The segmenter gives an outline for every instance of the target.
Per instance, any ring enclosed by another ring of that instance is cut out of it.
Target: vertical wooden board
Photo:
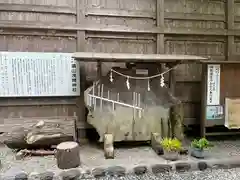
[[[55,105],[70,105],[68,104],[74,105],[76,102],[76,97],[49,97],[45,98],[45,97],[23,98],[19,97],[17,98],[1,98],[0,103],[0,107],[5,107],[30,106],[34,106]]]
[[[86,138],[86,126],[81,127],[81,124],[86,124],[86,113],[85,109],[86,109],[84,101],[84,92],[86,89],[86,77],[85,64],[84,62],[80,62],[80,76],[81,86],[80,88],[81,92],[80,96],[77,101],[77,104],[78,108],[77,113],[78,119],[76,123],[77,128],[80,128],[81,133],[79,133],[79,135],[81,134],[81,138]],[[76,0],[76,10],[77,14],[76,23],[79,24],[85,24],[86,20],[86,16],[85,18],[86,12],[86,0],[80,0],[82,1]],[[86,34],[84,30],[82,31],[77,31],[77,36],[76,47],[77,51],[81,51],[82,52],[86,51]]]
[[[24,23],[33,22],[53,23],[55,24],[60,23],[64,23],[73,24],[76,22],[76,18],[75,15],[60,14],[48,13],[27,12],[16,12],[0,11],[0,20],[7,21],[19,21]]]
[[[185,103],[183,104],[184,110],[184,117],[187,118],[193,118],[200,119],[201,108],[200,103]]]
[[[44,5],[55,6],[59,6],[72,7],[72,8],[76,7],[76,0],[32,0],[34,1],[30,0],[1,0],[1,3],[16,4],[21,4],[25,5],[23,4],[30,5]]]
[[[157,9],[156,10],[156,14],[157,24],[155,24],[159,27],[165,28],[164,27],[164,0],[156,0]],[[164,53],[164,34],[157,34],[157,53]]]
[[[174,0],[166,0],[165,3],[165,11],[168,12],[188,13],[198,14],[205,13],[203,14],[220,15],[224,15],[225,13],[225,5],[224,1],[216,1],[202,0],[204,1],[196,0],[180,0],[182,1]]]
[[[46,36],[47,37],[52,37],[67,38],[65,39],[69,38],[69,40],[72,39],[76,39],[76,32],[72,31],[64,31],[58,30],[60,31],[51,30],[33,29],[2,29],[0,32],[0,36],[6,35],[15,36],[19,36],[23,37],[28,36],[37,36],[41,38]]]
[[[228,0],[226,4],[226,8],[227,24],[227,29],[230,30],[234,29],[234,23],[235,11],[234,13],[235,9],[234,10],[235,6],[234,1],[236,0]],[[227,36],[227,60],[231,60],[234,53],[235,54],[236,52],[234,48],[234,36]]]
[[[154,41],[152,40],[148,40],[128,39],[122,39],[102,38],[88,38],[87,45],[86,43],[87,49],[86,47],[87,51],[92,50],[93,52],[97,52],[116,53],[136,53],[147,54],[156,53],[156,45]]]
[[[133,35],[125,34],[127,35],[117,34],[90,34],[92,33],[85,35],[87,36],[86,51],[89,52],[91,51],[94,52],[119,53],[130,53],[151,54],[155,54],[156,52],[156,41],[154,36],[150,35],[139,35],[131,34]],[[91,81],[95,79],[96,79],[97,75],[96,67],[96,63],[85,63],[85,67],[87,76],[87,79]],[[105,75],[109,72],[110,68],[117,66],[124,67],[124,63],[103,63],[102,70],[102,74]]]
[[[226,13],[227,19],[226,17],[227,21],[227,28],[229,29],[233,29],[234,27],[234,17],[239,14],[238,13],[237,11],[238,9],[238,4],[237,2],[235,7],[235,0],[228,0],[226,4]]]
[[[240,53],[240,37],[235,36],[234,41],[234,50],[235,54],[239,55]]]
[[[187,36],[174,36],[172,37],[166,37],[165,44],[165,53],[170,54],[185,54],[192,55],[207,56],[218,57],[225,56],[226,46],[225,42],[227,41],[224,38],[220,37],[211,37],[195,36],[191,37]]]
[[[178,65],[175,70],[176,81],[178,82],[185,83],[197,83],[201,81],[201,65],[197,64],[186,64],[188,65],[180,64],[182,65]],[[168,73],[164,75],[164,79],[165,78],[167,82],[168,81],[169,73]]]
[[[39,36],[25,36],[5,35],[0,35],[0,50],[3,51],[13,51],[42,52],[75,52],[76,50],[76,40],[75,38],[67,37],[59,37]]]
[[[200,87],[201,91],[201,103],[200,108],[201,106],[200,122],[200,135],[203,137],[205,137],[206,127],[205,129],[206,123],[206,113],[207,97],[207,76],[208,70],[207,66],[208,66],[207,64],[203,64],[202,67],[202,74],[201,89]]]
[[[76,105],[57,105],[49,106],[45,105],[47,106],[21,106],[1,107],[0,112],[0,118],[11,118],[30,117],[42,117],[61,116],[73,116],[76,111]]]
[[[221,96],[221,103],[224,103],[225,97],[234,98],[240,97],[240,82],[238,79],[240,76],[240,65],[238,64],[225,64],[227,65],[222,65],[221,70],[221,76],[220,80],[221,84],[220,88]]]
[[[188,54],[190,55],[209,56],[216,60],[216,58],[221,58],[225,56],[226,48],[226,46],[224,38],[220,37],[216,37],[190,36],[167,36],[165,42],[165,53],[168,54]],[[177,81],[201,81],[201,65],[195,64],[190,64],[186,65],[179,65],[176,70],[176,75]]]
[[[87,8],[97,8],[114,9],[118,9],[131,10],[148,11],[155,12],[156,8],[155,4],[156,0],[132,0],[128,1],[124,0],[88,0],[87,3]]]
[[[199,103],[201,99],[201,91],[200,84],[199,82],[195,82],[187,83],[184,82],[180,83],[176,83],[176,89],[175,93],[176,97],[177,97],[184,103]]]
[[[179,82],[200,82],[201,80],[201,65],[197,64],[189,64],[187,65],[179,65],[176,69],[176,81]]]
[[[240,15],[240,2],[239,1],[235,1],[234,6],[234,10],[233,8],[234,13],[234,17],[239,17]],[[236,21],[236,20],[235,19],[235,21]]]
[[[184,28],[201,29],[225,29],[225,22],[223,21],[213,21],[207,20],[209,21],[203,20],[184,20],[170,19],[166,19],[165,22],[165,27],[168,28]]]
[[[145,29],[148,28],[155,27],[156,22],[155,21],[155,20],[148,18],[135,18],[129,17],[125,18],[121,17],[108,17],[107,15],[105,16],[88,16],[87,19],[88,23],[95,26],[101,25],[120,26],[118,27],[122,26],[134,28],[141,28]]]

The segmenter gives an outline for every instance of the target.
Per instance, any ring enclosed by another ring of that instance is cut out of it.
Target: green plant
[[[206,149],[213,146],[214,145],[210,144],[210,143],[206,138],[202,138],[198,140],[196,139],[194,139],[191,143],[191,147],[194,148],[202,150]]]
[[[169,151],[180,151],[182,148],[182,144],[178,139],[174,138],[173,139],[171,138],[164,138],[161,142],[161,144],[164,150]]]

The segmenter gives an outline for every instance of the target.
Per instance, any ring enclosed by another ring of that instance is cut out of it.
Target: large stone
[[[151,141],[151,134],[148,132],[153,132],[160,133],[162,137],[169,136],[170,125],[169,124],[170,107],[179,103],[181,101],[172,95],[168,88],[161,88],[159,85],[159,78],[153,79],[150,81],[151,87],[149,91],[146,91],[148,81],[143,81],[141,82],[137,80],[131,79],[130,85],[131,90],[130,91],[122,84],[126,84],[126,78],[113,73],[114,85],[109,82],[109,74],[100,78],[100,80],[84,91],[85,98],[85,102],[89,111],[88,110],[87,122],[93,126],[100,136],[99,141],[103,143],[105,134],[113,134],[114,138],[114,142],[129,141]],[[142,70],[144,69],[151,73],[148,75],[159,73],[157,67],[149,64],[148,66],[142,67],[136,67]],[[116,71],[129,75],[136,76],[136,70],[128,69],[116,68]],[[87,97],[94,94],[97,98],[90,102]],[[133,114],[133,102],[136,107]],[[130,124],[134,123],[134,129]],[[140,108],[144,106],[144,110]],[[104,97],[104,100],[100,97]]]

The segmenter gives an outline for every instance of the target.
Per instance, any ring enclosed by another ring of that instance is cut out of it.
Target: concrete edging
[[[82,168],[76,168],[67,170],[63,170],[57,174],[54,172],[47,171],[43,173],[37,173],[35,172],[28,174],[24,172],[19,172],[10,176],[9,175],[1,174],[0,177],[3,180],[52,180],[57,178],[58,180],[81,179],[87,178],[102,177],[107,175],[110,176],[123,176],[129,174],[141,175],[149,172],[155,174],[164,173],[168,173],[172,171],[182,172],[199,170],[202,171],[208,169],[224,169],[235,168],[240,167],[240,158],[233,158],[220,159],[216,160],[212,159],[205,160],[205,159],[193,161],[174,161],[167,164],[142,165],[136,166],[130,169],[128,169],[122,166],[99,167],[84,171]]]

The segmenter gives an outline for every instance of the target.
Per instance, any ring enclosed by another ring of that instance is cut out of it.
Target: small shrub
[[[202,138],[198,140],[196,139],[194,139],[191,144],[191,147],[194,148],[202,150],[206,149],[213,146],[214,145],[210,144],[210,143],[206,138]]]
[[[169,151],[173,151],[177,152],[175,151],[180,151],[182,148],[182,144],[178,139],[174,138],[173,139],[171,138],[164,138],[161,142],[161,144],[164,150]]]

